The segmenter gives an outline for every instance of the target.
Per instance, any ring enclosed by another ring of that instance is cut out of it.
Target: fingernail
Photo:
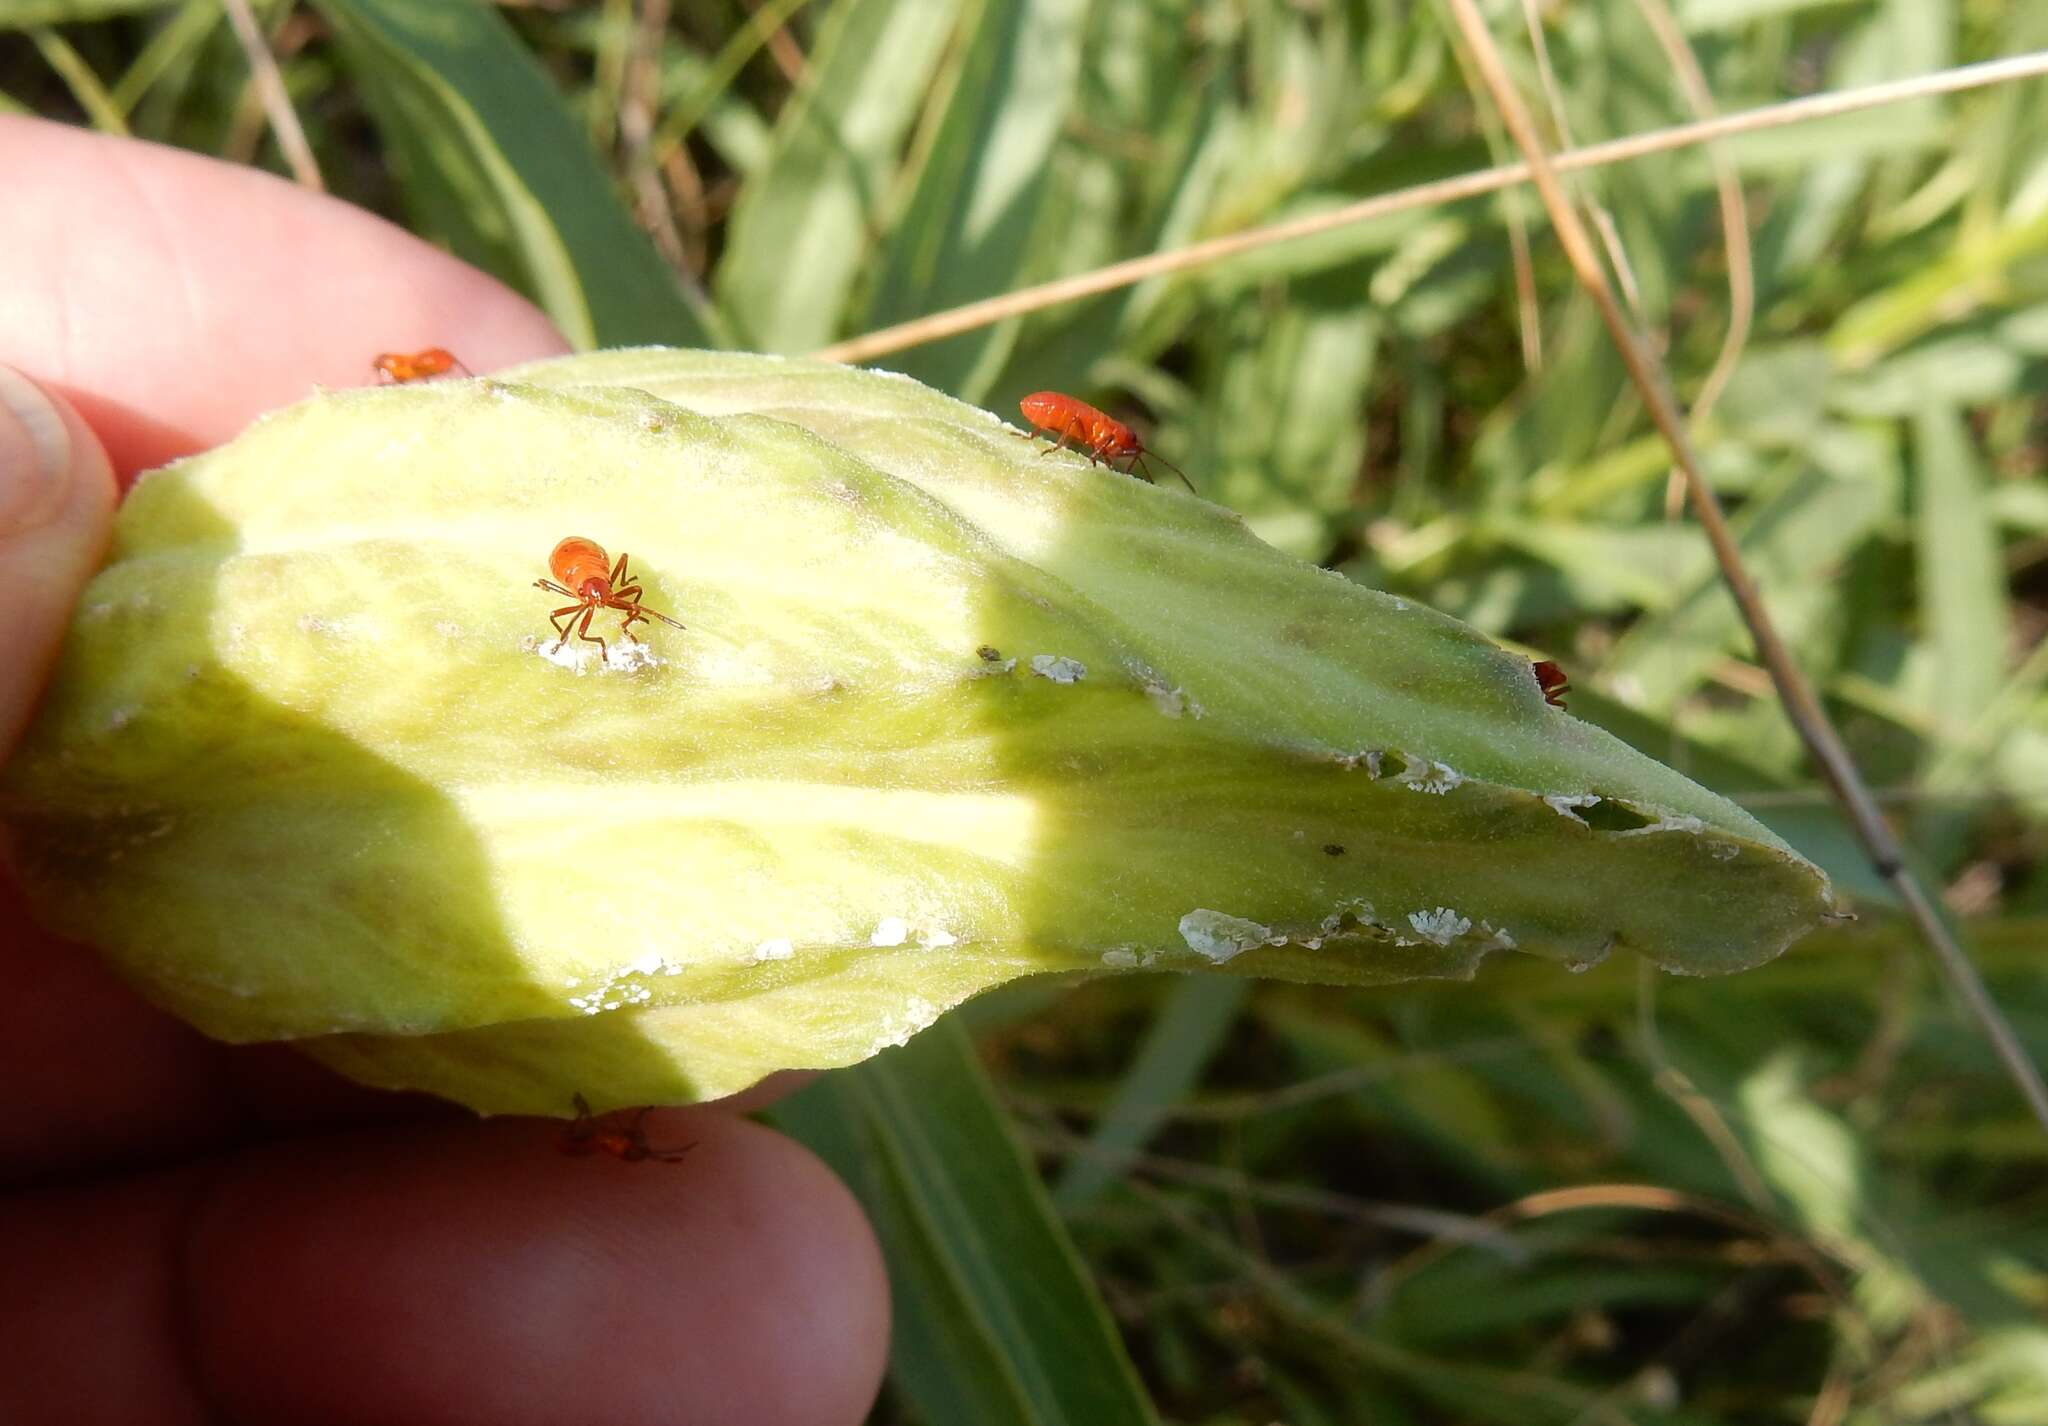
[[[32,529],[53,515],[62,503],[71,456],[69,432],[59,411],[34,383],[9,367],[0,364],[0,535]]]

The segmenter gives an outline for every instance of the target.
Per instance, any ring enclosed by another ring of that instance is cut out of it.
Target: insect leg
[[[598,1125],[587,1100],[579,1091],[572,1096],[572,1104],[576,1111],[575,1118],[560,1129],[557,1147],[565,1155],[581,1156],[593,1151],[592,1137]]]
[[[596,1117],[588,1101],[579,1090],[572,1097],[572,1104],[576,1112],[575,1118],[563,1131],[564,1140],[580,1146],[587,1152],[587,1146],[597,1126]]]
[[[627,1132],[634,1150],[633,1157],[640,1159],[652,1159],[662,1162],[672,1163],[681,1161],[684,1155],[695,1144],[685,1144],[673,1149],[656,1149],[648,1143],[643,1121],[651,1111],[651,1106],[644,1106],[635,1111]]]
[[[640,586],[632,586],[622,590],[615,590],[611,606],[626,614],[622,629],[634,622],[645,622],[652,618],[680,629],[688,627],[679,621],[661,613],[644,607],[641,602],[645,589]]]
[[[576,615],[586,607],[579,602],[554,611],[549,615],[558,635],[558,651],[565,646],[570,633],[570,626],[574,624]]]
[[[631,638],[631,626],[635,621],[645,622],[645,616],[639,611],[638,602],[644,591],[637,585],[624,588],[614,588],[611,595],[604,602],[604,606],[621,612],[623,617],[620,627],[620,634]]]
[[[593,635],[589,632],[592,619],[600,606],[593,604],[585,606],[578,632],[579,638],[585,641],[598,643],[601,653],[601,661],[608,662],[608,647],[603,637]]]
[[[609,575],[609,583],[616,585],[621,581],[627,567],[629,556],[622,552]]]

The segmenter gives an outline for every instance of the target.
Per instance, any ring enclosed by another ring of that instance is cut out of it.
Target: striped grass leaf
[[[1988,482],[1959,409],[1931,398],[1913,418],[1913,451],[1917,490],[1914,504],[1920,623],[1933,662],[1931,713],[1941,731],[1930,743],[1922,763],[1922,786],[1931,794],[1962,794],[1981,783],[1991,752],[1978,729],[2004,688],[2012,615],[1997,533],[1986,498]],[[1966,844],[1975,815],[1970,809],[1945,809],[1937,805],[1922,810],[1914,819],[1915,839],[1937,863],[1944,864]]]
[[[1238,1016],[1249,983],[1239,980],[1191,978],[1177,982],[1165,997],[1129,1069],[1124,1074],[1092,1134],[1063,1173],[1054,1191],[1054,1201],[1064,1213],[1083,1207],[1115,1180],[1163,1122],[1167,1111],[1191,1090]]]
[[[0,31],[100,20],[169,6],[175,0],[0,0]]]
[[[848,0],[828,13],[801,85],[778,119],[771,157],[742,187],[715,283],[718,300],[743,344],[757,351],[794,352],[818,347],[835,336],[885,218],[901,146],[926,101],[928,81],[959,21],[959,9],[943,0]]]
[[[866,323],[874,328],[1006,291],[1022,282],[1034,252],[1053,150],[1075,107],[1082,64],[1082,30],[1086,7],[1080,0],[988,0],[950,73],[951,89],[900,221],[890,234]],[[1016,336],[1014,320],[917,348],[896,360],[900,370],[972,400],[987,389]]]
[[[1773,596],[1786,601],[1803,596],[1813,616],[1832,599],[1825,575],[1895,509],[1897,497],[1897,459],[1886,443],[1860,432],[1835,427],[1816,440],[1808,457],[1792,463],[1732,521],[1747,562]],[[1626,692],[1626,701],[1649,711],[1667,711],[1699,684],[1716,658],[1748,646],[1739,616],[1716,573],[1695,584],[1669,612],[1639,621],[1617,642],[1601,673],[1603,684]]]
[[[341,40],[341,52],[371,106],[422,228],[448,242],[460,256],[499,275],[539,302],[563,333],[578,347],[662,341],[703,346],[721,344],[707,305],[692,296],[632,221],[583,132],[534,60],[494,8],[477,0],[447,0],[429,7],[398,0],[317,0]]]
[[[1200,443],[1186,461],[1205,471],[1203,488],[1241,514],[1260,538],[1302,558],[1319,559],[1329,551],[1340,520],[1346,517],[1365,454],[1365,430],[1360,418],[1375,369],[1383,322],[1377,309],[1351,301],[1298,300],[1276,314],[1257,296],[1246,296],[1221,321],[1225,339],[1204,345],[1211,366],[1202,385],[1218,394],[1202,406],[1196,421]]]
[[[888,1248],[894,1310],[891,1380],[927,1421],[995,1426],[1140,1426],[1154,1417],[1111,1319],[998,1105],[965,1032],[949,1017],[900,1048],[817,1082],[773,1111],[774,1120],[822,1156],[858,1194]]]

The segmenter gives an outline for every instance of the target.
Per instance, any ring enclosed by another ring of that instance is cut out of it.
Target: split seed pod
[[[1676,972],[1727,972],[1766,961],[1831,910],[1824,875],[1739,809],[1547,703],[1529,664],[1456,621],[1282,556],[1216,506],[1038,449],[987,414],[890,375],[745,356],[638,350],[559,360],[484,379],[326,393],[264,419],[232,443],[144,478],[121,510],[111,562],[85,592],[46,707],[0,789],[20,876],[49,924],[98,946],[153,999],[223,1040],[286,1040],[364,1082],[428,1089],[490,1112],[559,1112],[579,1090],[598,1108],[720,1096],[776,1068],[844,1066],[901,1041],[968,996],[1019,977],[1056,972],[1189,968],[1352,985],[1470,974],[1487,954],[1513,949],[1580,967],[1625,946]],[[640,643],[558,648],[535,580],[569,534],[630,554],[650,604],[689,626],[637,628]]]

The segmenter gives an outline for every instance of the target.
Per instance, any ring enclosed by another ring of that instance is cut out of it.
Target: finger
[[[433,1113],[417,1096],[390,1096],[339,1084],[329,1072],[273,1047],[220,1047],[144,1003],[85,949],[33,929],[19,892],[0,871],[0,1083],[10,1086],[7,1115],[0,1115],[0,1184],[91,1166],[133,1166],[229,1141],[241,1132],[403,1113]],[[0,761],[26,722],[84,583],[100,558],[116,496],[108,460],[77,411],[29,379],[0,366],[0,608],[10,612],[10,654],[0,662]],[[792,1088],[786,1084],[753,1089],[734,1105],[744,1114]]]
[[[214,1054],[196,1034],[146,1006],[82,951],[31,932],[13,886],[0,888],[0,983],[8,987],[0,1019],[0,1082],[15,1086],[0,1122],[0,1183],[54,1163],[107,1156],[123,1145],[165,1143],[216,1128]],[[0,665],[0,754],[17,741],[59,647],[73,604],[102,554],[110,522],[115,489],[106,454],[74,409],[12,370],[0,366],[0,607],[12,611],[10,657]]]
[[[0,357],[49,378],[78,401],[123,475],[228,437],[259,411],[303,395],[314,381],[344,384],[368,379],[375,350],[451,344],[474,370],[563,349],[544,316],[494,281],[368,214],[253,172],[151,145],[118,141],[39,121],[0,117],[0,172],[7,173],[7,200],[0,203]],[[270,1091],[278,1061],[214,1047],[146,1006],[81,949],[31,931],[11,886],[0,894],[0,1074],[15,1088],[0,1124],[0,1181],[93,1163],[130,1162],[218,1141],[243,1114],[238,1102],[246,1085],[270,1098],[256,1113],[267,1121],[283,1114]],[[0,733],[19,729],[55,648],[63,617],[92,558],[79,534],[91,509],[76,502],[23,537],[0,568],[19,620],[9,685],[0,685]],[[109,456],[76,412],[57,402],[73,459],[105,467]],[[92,484],[71,487],[79,503]]]
[[[17,741],[58,650],[74,604],[103,553],[110,527],[115,490],[106,453],[75,411],[16,372],[0,366],[0,609],[6,610],[10,655],[0,666],[0,756]]]
[[[278,1146],[238,1158],[212,1178],[181,1170],[69,1202],[29,1200],[0,1229],[11,1292],[0,1294],[0,1337],[38,1370],[0,1375],[0,1419],[153,1422],[217,1420],[327,1422],[774,1422],[781,1426],[854,1426],[872,1401],[886,1356],[887,1286],[876,1245],[849,1193],[805,1150],[751,1123],[701,1109],[660,1116],[661,1141],[696,1141],[678,1164],[564,1158],[526,1121]]]
[[[493,279],[367,212],[255,171],[163,147],[24,118],[0,116],[0,172],[7,175],[7,201],[0,204],[0,251],[9,255],[0,277],[0,360],[27,370],[68,396],[97,430],[123,477],[234,436],[256,414],[303,398],[313,385],[358,386],[372,379],[371,360],[381,351],[447,346],[474,372],[563,351],[566,345],[539,311]]]

